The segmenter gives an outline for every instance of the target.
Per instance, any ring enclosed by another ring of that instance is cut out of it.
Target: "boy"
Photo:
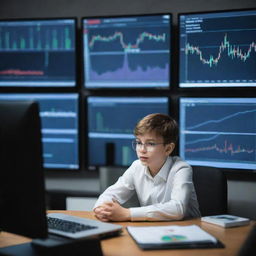
[[[134,132],[136,139],[133,143],[133,146],[136,151],[138,157],[115,184],[106,189],[99,197],[94,207],[95,216],[102,221],[122,221],[179,220],[190,217],[199,217],[200,213],[196,195],[192,179],[192,167],[178,157],[171,157],[170,155],[174,150],[178,135],[178,126],[175,120],[168,115],[156,113],[157,114],[151,114],[143,118],[136,126]],[[136,191],[141,206],[127,209],[120,205],[130,199]]]

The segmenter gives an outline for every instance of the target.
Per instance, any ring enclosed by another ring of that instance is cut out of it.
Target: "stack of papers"
[[[161,249],[174,248],[172,249],[181,248],[219,248],[223,246],[216,238],[200,228],[200,227],[196,225],[182,226],[171,225],[167,226],[154,226],[136,227],[132,226],[126,227],[129,233],[141,249]]]

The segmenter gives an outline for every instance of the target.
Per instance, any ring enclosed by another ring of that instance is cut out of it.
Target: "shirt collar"
[[[168,177],[170,169],[171,169],[172,162],[172,158],[170,157],[168,157],[165,162],[161,169],[160,170],[157,174],[156,176],[161,177],[162,179],[166,181]]]
[[[166,160],[164,164],[160,170],[154,178],[151,175],[147,167],[145,167],[145,175],[152,179],[157,178],[155,177],[159,177],[166,181],[168,177],[169,173],[170,170],[173,163],[171,162],[173,162],[171,157],[169,156]]]

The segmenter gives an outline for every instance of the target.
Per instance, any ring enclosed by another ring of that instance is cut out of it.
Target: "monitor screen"
[[[44,179],[42,161],[42,150],[39,112],[38,105],[33,102],[22,102],[18,101],[12,102],[1,102],[0,103],[0,160],[1,164],[0,171],[0,229],[9,232],[26,236],[33,238],[42,238],[47,236],[47,229],[46,216]]]
[[[76,85],[76,56],[75,47],[76,19],[46,19],[44,20],[18,20],[0,21],[0,86],[13,87],[72,87]]]
[[[256,98],[180,98],[180,155],[191,164],[226,168],[256,170]]]
[[[256,87],[256,81],[256,10],[243,10],[241,11],[233,11],[205,13],[179,14],[180,43],[179,87]]]
[[[41,121],[42,125],[43,158],[44,162],[44,168],[53,169],[79,169],[78,128],[78,94],[51,93],[49,94],[44,93],[36,94],[15,94],[11,94],[0,94],[0,102],[6,100],[33,100],[39,103]]]
[[[119,166],[129,166],[137,158],[135,153],[132,148],[132,140],[134,139],[133,130],[137,122],[145,116],[151,113],[162,113],[169,114],[169,105],[167,97],[88,97],[88,135],[89,143],[88,148],[89,162],[89,166],[104,166],[108,165]]]
[[[88,88],[169,88],[170,80],[171,26],[171,14],[159,14],[154,15],[111,17],[83,18],[83,22],[84,76],[84,85]]]

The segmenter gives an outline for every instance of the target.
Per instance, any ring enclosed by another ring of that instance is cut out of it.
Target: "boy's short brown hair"
[[[173,143],[176,144],[178,137],[178,125],[176,121],[171,117],[169,115],[158,113],[154,113],[146,116],[138,122],[134,130],[134,135],[136,136],[143,135],[146,133],[151,132],[155,132],[157,136],[162,136],[165,144]]]

